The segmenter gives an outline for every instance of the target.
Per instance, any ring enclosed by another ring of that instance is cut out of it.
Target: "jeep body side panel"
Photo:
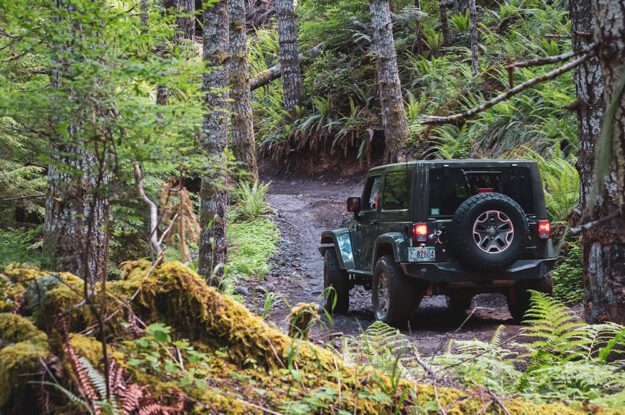
[[[389,247],[396,262],[407,262],[407,248],[408,244],[403,233],[399,232],[389,232],[381,235],[376,239],[373,258],[375,264],[375,260],[381,256],[389,253]]]
[[[340,269],[351,269],[355,268],[354,261],[353,249],[349,231],[350,230],[345,228],[329,231],[324,231],[321,236],[321,243],[320,252],[323,254],[326,249],[335,249],[339,263]]]

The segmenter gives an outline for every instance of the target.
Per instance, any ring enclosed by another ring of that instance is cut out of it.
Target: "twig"
[[[447,342],[453,335],[458,333],[475,313],[477,311],[484,308],[482,307],[475,307],[458,327],[454,331],[447,334],[444,339],[440,342],[438,347],[430,358],[430,364],[442,349]]]
[[[575,56],[590,52],[596,47],[596,43],[591,43],[575,51],[571,51],[561,54],[553,56],[535,58],[508,64],[504,67],[507,68],[528,67],[535,66],[546,65],[555,63],[567,60]]]
[[[572,228],[568,231],[573,235],[578,235],[600,224],[611,220],[616,218],[620,216],[620,213],[615,213],[608,216],[592,221],[583,224],[577,227]]]
[[[283,415],[282,413],[278,412],[272,410],[255,404],[250,402],[248,402],[240,398],[237,398],[240,402],[246,405],[250,406],[263,412],[264,413],[268,413],[274,415]]]
[[[433,386],[435,397],[435,399],[438,405],[442,415],[447,415],[447,412],[445,406],[444,408],[440,400],[436,385],[436,381],[435,383],[434,381]]]
[[[45,198],[45,195],[23,195],[25,196],[20,196],[10,197],[0,198],[0,201],[4,202],[7,201],[12,201],[28,199],[34,199]]]
[[[426,116],[420,123],[426,125],[453,123],[473,116],[488,109],[501,102],[509,98],[534,85],[544,81],[553,79],[572,69],[581,64],[591,57],[595,55],[595,51],[593,50],[562,66],[541,76],[528,80],[484,103],[467,111],[449,116]]]

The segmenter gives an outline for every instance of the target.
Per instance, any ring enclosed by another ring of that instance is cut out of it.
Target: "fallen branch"
[[[553,79],[580,65],[595,54],[593,50],[562,66],[541,76],[528,80],[484,103],[467,111],[449,116],[424,116],[424,120],[420,124],[427,125],[453,123],[473,116],[484,111],[532,86],[544,81]]]
[[[530,59],[523,61],[516,62],[505,65],[506,69],[512,68],[523,67],[527,67],[545,65],[551,64],[567,60],[575,56],[590,52],[595,48],[596,44],[595,43],[591,43],[576,51],[570,51],[559,55]]]
[[[282,76],[280,63],[279,63],[265,70],[258,73],[252,78],[250,80],[250,88],[252,91],[256,89],[266,85]],[[325,45],[323,44],[319,44],[313,48],[308,51],[303,53],[299,55],[300,62],[304,62],[308,59],[318,54],[324,49]]]
[[[621,214],[616,213],[593,221],[591,221],[583,224],[577,227],[571,228],[569,232],[573,235],[578,235],[600,224],[611,220],[616,218]]]

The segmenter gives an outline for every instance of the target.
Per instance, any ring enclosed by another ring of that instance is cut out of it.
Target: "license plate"
[[[436,252],[434,247],[408,247],[408,258],[409,262],[428,262],[435,261]]]

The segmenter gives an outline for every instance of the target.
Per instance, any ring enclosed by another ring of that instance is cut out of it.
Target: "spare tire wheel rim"
[[[377,291],[377,303],[376,317],[381,320],[387,316],[389,307],[390,299],[390,292],[388,284],[388,279],[386,273],[382,272],[379,276]]]
[[[472,232],[474,241],[480,250],[489,254],[498,254],[507,250],[511,245],[515,235],[512,220],[504,213],[498,210],[488,210],[479,215],[474,223]]]

